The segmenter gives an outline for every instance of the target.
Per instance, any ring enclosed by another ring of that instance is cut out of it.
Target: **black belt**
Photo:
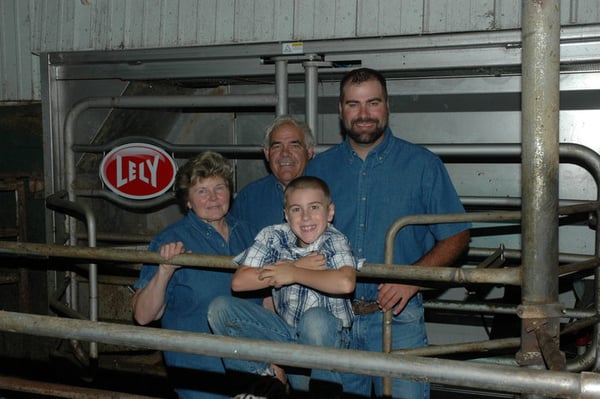
[[[361,315],[374,313],[381,310],[377,302],[373,301],[369,301],[353,300],[352,303],[352,309],[355,315]]]

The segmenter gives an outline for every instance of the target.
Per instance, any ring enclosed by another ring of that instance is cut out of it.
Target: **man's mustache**
[[[359,123],[373,123],[378,124],[379,122],[379,120],[378,119],[366,118],[359,118],[352,120],[352,122],[353,125]]]

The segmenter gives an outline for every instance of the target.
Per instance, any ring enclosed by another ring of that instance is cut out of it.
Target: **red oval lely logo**
[[[176,175],[177,167],[172,157],[162,149],[153,145],[142,143],[131,143],[114,148],[104,157],[100,166],[100,175],[103,182],[110,190],[121,196],[132,199],[147,199],[159,196],[167,191],[173,185]]]

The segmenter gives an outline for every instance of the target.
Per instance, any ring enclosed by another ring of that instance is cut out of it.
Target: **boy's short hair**
[[[300,189],[313,189],[320,190],[324,195],[328,203],[331,203],[331,196],[330,191],[327,184],[321,179],[317,177],[313,176],[300,176],[291,181],[286,187],[284,193],[284,209],[287,205],[288,195],[293,191]]]

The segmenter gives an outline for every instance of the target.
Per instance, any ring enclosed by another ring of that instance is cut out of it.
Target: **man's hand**
[[[382,310],[386,311],[392,309],[393,309],[393,315],[396,316],[401,313],[406,306],[408,302],[419,290],[418,286],[405,285],[401,284],[383,283],[378,286],[378,293],[377,302]]]
[[[448,266],[468,247],[470,232],[467,230],[449,237],[436,243],[432,249],[413,265]],[[379,284],[379,290],[377,302],[382,310],[386,311],[392,309],[395,316],[402,312],[409,300],[419,291],[419,287],[407,285],[387,283]]]

